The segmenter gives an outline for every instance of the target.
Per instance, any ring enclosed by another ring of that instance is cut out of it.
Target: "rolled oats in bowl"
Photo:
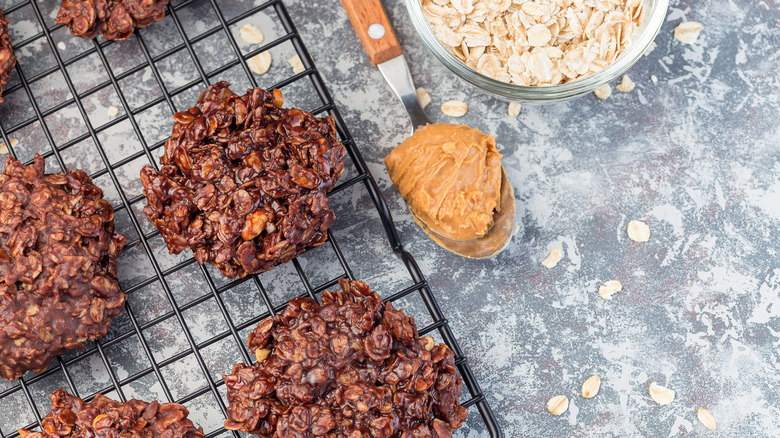
[[[599,87],[618,78],[641,58],[658,33],[665,19],[670,0],[405,0],[410,19],[423,42],[439,61],[463,80],[481,90],[510,102],[531,103],[551,103],[589,94]]]
[[[438,40],[458,59],[481,74],[503,82],[526,86],[546,86],[567,83],[602,70],[624,52],[631,42],[644,17],[644,0],[422,0],[423,14]]]

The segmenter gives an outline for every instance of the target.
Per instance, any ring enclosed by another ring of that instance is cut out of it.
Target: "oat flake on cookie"
[[[609,65],[628,48],[643,18],[644,8],[641,0],[422,0],[423,12],[434,34],[454,56],[471,68],[482,74],[504,82],[527,86],[555,85],[573,81],[597,72]]]

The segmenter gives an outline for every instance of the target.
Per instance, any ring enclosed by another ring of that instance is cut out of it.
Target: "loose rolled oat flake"
[[[636,242],[648,242],[650,235],[650,229],[648,225],[644,222],[637,220],[630,220],[627,225],[627,231],[628,237],[632,240]]]
[[[614,294],[618,292],[622,291],[622,285],[619,281],[615,280],[610,280],[601,285],[598,292],[601,298],[607,300],[612,300]]]
[[[621,92],[626,93],[631,92],[635,87],[635,83],[630,79],[628,75],[623,75],[621,83],[616,86],[616,89]]]
[[[604,84],[593,91],[596,96],[597,97],[602,100],[606,100],[610,97],[612,93],[612,89],[610,85],[608,84]]]
[[[567,397],[563,395],[558,395],[551,398],[547,403],[547,407],[548,411],[554,415],[558,416],[564,413],[568,408],[569,402]]]
[[[4,143],[3,143],[1,144],[0,145],[0,154],[8,154],[9,152],[8,146]],[[10,138],[10,143],[11,147],[15,147],[18,143],[18,139],[12,138],[11,140]]]
[[[549,269],[555,267],[560,261],[562,259],[563,253],[561,249],[556,248],[551,250],[548,256],[542,263],[542,265]]]
[[[697,40],[700,33],[702,29],[702,24],[698,22],[693,21],[681,22],[675,29],[674,32],[674,38],[680,42],[684,44],[693,44]]]
[[[651,382],[649,386],[649,394],[651,398],[655,402],[660,405],[668,405],[674,400],[675,396],[675,391],[657,384],[655,382]]]
[[[251,24],[244,24],[239,30],[239,36],[242,40],[248,44],[260,44],[264,41],[264,36],[261,30],[257,27]]]
[[[513,118],[514,118],[518,117],[521,111],[521,104],[517,102],[509,102],[507,111],[508,117]]]
[[[269,51],[264,51],[253,57],[248,60],[247,63],[251,71],[256,74],[260,75],[264,74],[269,70],[272,63],[271,55]]]
[[[592,398],[598,394],[600,388],[601,382],[601,378],[597,375],[593,375],[587,379],[583,384],[581,390],[582,396],[587,399]]]
[[[416,89],[416,93],[421,106],[423,109],[429,105],[431,101],[431,97],[430,95],[425,88],[420,87]]]
[[[116,106],[110,106],[107,111],[107,113],[109,117],[113,117],[117,115],[119,110]]]
[[[299,56],[295,55],[296,56],[291,57],[288,62],[292,66],[293,70],[294,73],[297,74],[301,73],[305,71],[305,67],[302,62]]]
[[[700,407],[697,412],[697,417],[700,422],[706,427],[711,430],[716,430],[716,421],[712,415],[707,409]]]
[[[465,116],[468,111],[468,107],[466,103],[462,101],[458,100],[452,100],[444,102],[441,106],[441,112],[445,115],[455,118],[459,118]]]

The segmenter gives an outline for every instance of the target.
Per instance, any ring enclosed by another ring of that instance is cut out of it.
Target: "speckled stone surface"
[[[605,102],[591,95],[551,107],[525,107],[517,120],[506,117],[506,104],[468,88],[434,59],[414,33],[401,0],[385,0],[418,86],[426,87],[434,99],[427,112],[434,121],[450,121],[437,110],[442,101],[458,98],[471,106],[464,122],[496,136],[517,195],[519,231],[505,252],[489,261],[467,261],[438,248],[416,227],[385,171],[382,158],[411,131],[401,105],[369,63],[338,2],[334,0],[286,0],[286,4],[387,200],[404,242],[420,263],[507,437],[638,437],[697,436],[746,437],[780,436],[780,127],[780,29],[778,1],[674,0],[654,51],[627,72],[638,86],[629,94],[616,92]],[[247,357],[239,349],[252,325],[232,336],[222,312],[239,325],[267,311],[254,282],[227,288],[216,301],[202,271],[192,262],[165,274],[165,282],[147,281],[155,271],[142,246],[127,247],[120,260],[120,282],[130,293],[127,312],[115,319],[99,353],[95,346],[65,355],[68,376],[58,366],[43,378],[25,377],[32,399],[27,401],[18,383],[0,382],[0,432],[5,435],[36,420],[29,401],[41,412],[49,411],[48,393],[71,382],[80,394],[91,394],[121,381],[122,396],[167,401],[185,399],[191,418],[210,432],[222,426],[224,408],[208,388],[212,382],[224,399],[221,376]],[[140,144],[155,145],[170,133],[170,112],[191,106],[201,87],[192,88],[152,106],[133,116],[144,138],[140,140],[128,119],[112,125],[127,112],[111,84],[82,98],[88,122],[100,132],[60,152],[64,164],[102,174],[95,179],[115,206],[123,202],[93,144],[99,141],[128,200],[139,196],[138,170],[149,161]],[[371,201],[358,185],[335,194],[332,201],[339,218],[332,231],[356,277],[386,295],[411,285],[406,269],[391,252]],[[56,66],[55,49],[65,60],[93,46],[60,30],[54,33],[55,50],[38,33],[36,13],[26,5],[9,13],[13,43],[35,39],[18,51],[21,71],[29,78]],[[145,67],[118,82],[129,108],[138,108],[161,96],[157,78]],[[275,306],[305,291],[292,265],[283,265],[259,277]],[[43,118],[58,146],[88,131],[79,110],[72,103]],[[199,78],[196,67],[185,49],[157,63],[161,82],[169,91]],[[342,269],[328,245],[305,253],[298,261],[313,285],[327,282]],[[215,33],[193,46],[202,68],[209,72],[235,57],[223,33]],[[70,96],[61,72],[41,76],[29,89],[44,113]],[[208,0],[199,0],[177,13],[191,39],[219,25]],[[94,53],[67,67],[79,93],[108,79],[102,60]],[[39,121],[14,133],[16,154],[24,160],[52,148]],[[153,57],[182,42],[171,17],[140,32]],[[145,62],[137,38],[104,49],[111,69],[116,75]],[[0,121],[5,129],[35,114],[22,88],[5,96]],[[289,41],[272,49],[273,67],[257,81],[266,88],[291,74],[287,60],[295,53]],[[288,104],[312,110],[322,104],[304,80],[282,88]],[[704,29],[696,44],[686,47],[672,39],[673,28],[683,19],[702,21]],[[243,19],[231,32],[247,21],[262,28],[268,42],[285,34],[272,10]],[[163,272],[191,258],[191,254],[169,256],[160,237],[151,237],[149,246]],[[647,388],[652,380],[676,390],[676,401],[662,408],[649,399]],[[631,218],[650,224],[651,240],[643,245],[629,241],[624,229]],[[431,322],[423,304],[412,295],[398,303],[424,327]],[[489,436],[473,407],[466,425],[454,436],[473,438]],[[216,0],[227,20],[263,0]],[[589,401],[579,396],[580,384],[593,373],[602,376],[601,392]],[[570,397],[569,410],[558,418],[547,413],[544,403],[557,393]],[[242,69],[234,66],[209,80],[229,79],[238,91],[250,85]],[[619,279],[625,288],[609,302],[597,297],[599,283]],[[126,210],[117,211],[117,226],[133,242],[139,236]],[[699,405],[712,411],[719,428],[711,433],[695,420]],[[551,270],[539,265],[553,247],[563,249],[564,259]],[[52,25],[58,0],[39,0],[42,16]],[[152,232],[136,201],[132,210],[143,233]],[[228,284],[213,270],[206,271],[218,287]],[[182,310],[180,318],[172,313],[171,297]],[[181,323],[191,329],[192,340],[182,336]],[[148,351],[133,330],[139,326]],[[107,113],[111,105],[120,109],[115,117]],[[345,180],[355,173],[349,162]],[[240,43],[243,54],[255,48]],[[16,73],[7,89],[20,82]]]
[[[417,37],[401,0],[386,0],[385,4],[408,59],[417,86],[425,87],[434,99],[426,111],[434,121],[451,121],[437,110],[442,101],[458,98],[470,104],[469,114],[460,121],[496,136],[517,195],[520,230],[504,253],[489,261],[467,261],[438,248],[416,227],[387,175],[381,159],[410,132],[403,108],[365,57],[345,15],[332,1],[290,2],[306,40],[388,202],[407,246],[420,262],[461,343],[507,437],[696,436],[749,437],[780,436],[780,119],[780,2],[673,0],[655,50],[627,72],[638,87],[628,95],[615,91],[607,102],[590,95],[570,102],[542,107],[525,107],[517,120],[506,117],[506,104],[468,87],[438,62]],[[671,35],[682,19],[702,22],[703,33],[692,47],[680,44]],[[641,245],[627,239],[625,228],[629,219],[642,219],[651,226],[651,241]],[[677,391],[673,404],[659,407],[647,395],[652,380]],[[602,377],[601,393],[589,401],[579,396],[581,382],[594,373]],[[545,401],[560,393],[570,398],[569,411],[557,418],[546,412]],[[618,278],[625,288],[610,302],[597,297],[599,283]],[[695,412],[701,405],[711,411],[719,427],[712,433],[697,421]],[[539,265],[552,248],[562,248],[565,256],[558,266],[549,270]],[[459,436],[487,436],[476,425]]]

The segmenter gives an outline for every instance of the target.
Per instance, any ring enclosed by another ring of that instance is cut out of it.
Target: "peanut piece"
[[[272,352],[268,349],[258,349],[255,351],[255,355],[258,363],[265,361],[270,354]]]

